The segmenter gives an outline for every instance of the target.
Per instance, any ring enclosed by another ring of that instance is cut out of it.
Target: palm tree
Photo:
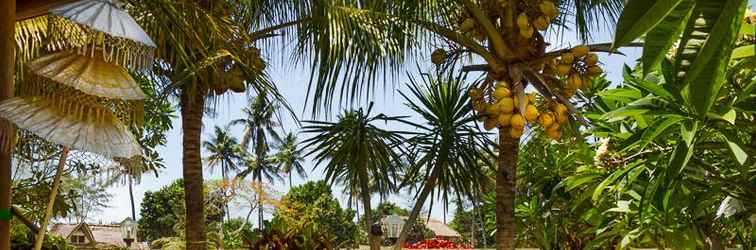
[[[455,192],[459,201],[463,199],[462,195],[469,197],[485,186],[489,178],[479,162],[490,163],[488,156],[492,155],[487,146],[492,144],[486,133],[482,133],[475,125],[475,120],[469,98],[465,93],[464,75],[454,77],[451,71],[446,77],[442,73],[436,77],[426,74],[422,77],[422,86],[412,76],[408,85],[411,93],[400,92],[409,107],[423,118],[423,123],[405,122],[419,129],[407,142],[412,161],[405,177],[405,185],[413,184],[419,180],[422,187],[407,221],[404,225],[396,245],[397,250],[404,243],[425,202],[432,191],[438,190],[437,196],[442,197],[446,207],[448,193]]]
[[[313,155],[317,167],[324,163],[325,178],[331,185],[338,183],[347,187],[358,187],[363,202],[364,216],[366,222],[365,229],[368,234],[371,250],[377,250],[380,246],[379,237],[373,234],[371,227],[373,223],[373,218],[371,212],[371,183],[382,183],[377,186],[393,189],[396,177],[399,155],[397,149],[404,138],[397,132],[376,127],[373,123],[379,121],[396,121],[400,117],[391,117],[381,114],[370,117],[372,103],[365,113],[364,109],[346,111],[338,117],[337,122],[315,121],[306,121],[308,125],[303,127],[304,133],[311,133],[313,137],[303,142],[310,151],[307,155]]]
[[[262,71],[265,66],[258,49],[253,46],[253,40],[246,31],[248,28],[239,26],[240,23],[232,21],[232,17],[237,18],[247,17],[251,14],[229,1],[195,1],[142,0],[129,2],[132,12],[135,18],[155,40],[158,48],[155,54],[156,60],[153,66],[154,80],[162,83],[166,93],[178,96],[181,111],[183,138],[183,173],[187,219],[185,228],[186,248],[190,250],[207,248],[206,243],[201,147],[202,118],[206,107],[205,103],[232,88],[236,91],[245,91],[248,86],[258,91],[271,88]]]
[[[278,152],[273,156],[273,160],[277,165],[280,172],[288,175],[290,187],[292,187],[292,177],[294,170],[301,178],[306,178],[307,174],[302,163],[304,161],[303,150],[298,147],[297,136],[289,132],[276,147]]]
[[[214,135],[207,141],[203,142],[203,146],[211,155],[205,158],[212,173],[213,169],[218,166],[221,168],[222,178],[222,186],[228,185],[228,176],[229,172],[238,170],[237,162],[241,161],[242,157],[240,154],[240,150],[237,139],[229,134],[228,126],[222,128],[218,126],[215,126]],[[230,211],[228,205],[228,195],[225,188],[221,188],[221,194],[223,197],[223,206],[227,219],[230,220]],[[220,240],[219,249],[224,249],[223,239],[222,241],[224,235],[222,223],[221,224],[219,234]]]
[[[223,180],[227,182],[230,171],[236,171],[239,169],[237,163],[241,161],[242,157],[240,154],[238,146],[238,139],[229,134],[229,130],[228,126],[222,128],[216,125],[213,136],[208,140],[203,142],[203,147],[211,154],[205,159],[211,172],[217,167],[220,167]]]
[[[266,92],[261,92],[243,110],[245,118],[233,120],[229,125],[244,125],[245,127],[242,137],[241,147],[244,152],[247,151],[250,143],[254,143],[254,151],[251,157],[247,157],[246,165],[247,169],[238,175],[243,178],[252,173],[253,179],[257,181],[258,185],[262,185],[262,179],[264,175],[267,179],[272,182],[274,176],[278,178],[278,170],[267,155],[269,151],[269,137],[279,142],[280,138],[276,129],[279,125],[278,118],[278,105],[274,102],[269,100]],[[261,230],[263,226],[263,211],[262,200],[258,199],[258,226]]]
[[[236,176],[243,179],[250,175],[254,181],[255,180],[258,188],[257,192],[258,198],[257,197],[258,221],[258,227],[261,231],[263,228],[263,191],[263,178],[270,183],[273,183],[276,179],[281,180],[283,179],[279,174],[280,170],[273,163],[272,159],[269,157],[265,157],[268,151],[256,152],[264,157],[258,159],[256,155],[246,155],[244,161],[244,166],[247,167]]]
[[[275,101],[269,99],[267,92],[261,92],[250,102],[248,107],[244,107],[242,111],[245,117],[231,121],[230,125],[244,125],[244,130],[241,142],[242,149],[247,150],[252,142],[255,148],[255,153],[257,157],[263,157],[256,154],[259,152],[267,152],[269,148],[268,141],[268,137],[271,137],[273,140],[280,141],[280,137],[275,129],[280,125],[278,117],[278,111],[279,107]]]

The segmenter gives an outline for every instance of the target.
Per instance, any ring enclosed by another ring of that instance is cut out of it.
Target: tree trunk
[[[40,228],[35,239],[34,250],[41,250],[45,236],[47,225],[52,216],[55,200],[57,196],[61,178],[64,170],[65,164],[69,151],[68,147],[63,147],[56,171],[51,188],[48,199],[48,203],[46,207],[45,213],[40,223]]]
[[[221,189],[221,193],[222,197],[223,205],[222,209],[225,215],[227,221],[230,221],[230,216],[227,198],[226,188],[228,184],[228,179],[226,171],[226,166],[225,161],[221,161],[222,182]],[[219,231],[219,245],[218,249],[225,250],[224,239],[224,224],[222,216]]]
[[[131,210],[132,220],[136,221],[136,220],[135,213],[136,215],[135,209],[135,205],[133,191],[133,177],[130,175],[129,174],[128,180],[129,190],[130,202],[131,206]]]
[[[263,190],[262,185],[262,173],[261,173],[259,174],[258,175],[258,188],[259,186],[258,193],[258,228],[259,228],[261,232],[263,228],[263,211],[262,194]]]
[[[402,246],[406,241],[412,228],[415,223],[424,204],[431,192],[435,186],[435,183],[440,173],[441,167],[436,165],[432,171],[429,177],[426,181],[413,208],[408,218],[404,223],[398,239],[395,246],[395,249],[400,250]]]
[[[16,131],[11,123],[3,119],[0,119],[0,212],[3,216],[0,217],[0,250],[10,250],[10,235],[11,201],[12,194],[11,181],[11,164],[13,144]],[[12,0],[0,1],[0,102],[13,96],[13,88],[15,69],[15,37],[16,1]]]
[[[258,193],[258,197],[262,198],[263,186],[262,182],[263,166],[265,159],[265,150],[267,150],[267,145],[265,145],[265,136],[264,131],[262,127],[258,127],[256,133],[256,139],[255,152],[257,160],[256,161],[256,167],[259,190]],[[262,232],[263,226],[263,208],[262,199],[258,199],[258,218],[259,228]]]
[[[192,94],[188,89],[182,89],[181,104],[183,139],[183,175],[185,195],[186,213],[186,224],[185,228],[186,246],[186,250],[205,250],[207,246],[205,230],[205,220],[203,182],[203,177],[200,146],[202,125],[202,120],[204,108],[204,96],[200,93],[195,92]]]
[[[513,250],[515,247],[515,216],[514,211],[516,191],[516,171],[519,140],[511,137],[506,129],[500,129],[499,134],[499,142],[498,169],[496,176],[496,231],[497,250]]]
[[[361,189],[360,193],[363,201],[364,212],[364,216],[366,224],[366,230],[368,237],[368,241],[370,246],[370,250],[380,250],[380,241],[379,237],[373,234],[371,228],[372,228],[373,220],[370,202],[369,177],[368,179],[367,169],[360,169],[360,174],[359,174]]]

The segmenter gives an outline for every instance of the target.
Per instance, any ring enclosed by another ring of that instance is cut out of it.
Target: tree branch
[[[622,55],[626,55],[618,51],[612,51],[610,48],[612,43],[601,43],[597,44],[593,44],[587,45],[590,51],[595,52],[602,52]],[[513,62],[519,64],[528,64],[551,57],[554,57],[560,54],[568,51],[573,48],[566,48],[545,53],[543,56],[527,61]],[[479,71],[490,71],[490,66],[486,64],[475,64],[473,65],[467,65],[462,67],[462,71],[466,72]],[[633,46],[642,46],[642,43],[632,43],[624,47]]]
[[[477,22],[481,26],[491,42],[493,49],[498,57],[505,60],[513,58],[514,54],[510,48],[507,45],[503,38],[489,18],[485,14],[478,6],[478,5],[468,0],[460,0],[467,10],[471,13],[473,17]]]

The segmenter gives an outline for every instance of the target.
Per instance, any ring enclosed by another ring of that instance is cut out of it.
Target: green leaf
[[[747,153],[737,144],[733,142],[728,139],[727,142],[728,146],[738,162],[742,165],[744,164],[748,157]]]
[[[661,117],[644,131],[639,147],[642,149],[651,142],[657,137],[671,126],[679,124],[679,122],[685,119],[684,117],[676,116],[665,116]]]
[[[675,7],[674,10],[670,13],[647,34],[645,38],[642,58],[643,74],[645,75],[652,71],[654,67],[661,62],[669,49],[679,38],[682,33],[689,18],[694,8],[695,0],[683,0],[680,4]]]
[[[721,130],[719,131],[725,135],[725,139],[728,146],[733,155],[738,163],[742,165],[746,162],[748,158],[748,154],[738,145],[738,135],[735,131]]]
[[[734,49],[731,56],[731,60],[734,60],[749,57],[756,55],[756,45],[751,44],[753,45],[748,45],[739,47]]]
[[[683,0],[628,0],[618,21],[615,33],[614,42],[612,46],[615,49],[631,42],[644,34],[650,30],[663,20]]]
[[[629,172],[637,167],[641,165],[642,161],[635,161],[626,167],[617,171],[613,173],[601,182],[595,189],[592,196],[592,200],[595,202],[598,202],[603,192],[609,185],[613,184],[620,178],[624,176]]]
[[[674,97],[670,92],[665,89],[661,85],[654,83],[641,79],[633,77],[628,78],[624,79],[631,85],[638,88],[651,93],[662,98],[673,101]]]
[[[688,147],[687,144],[678,143],[673,152],[670,160],[668,164],[667,169],[668,177],[675,177],[681,173],[684,168],[687,164],[693,152],[693,147]],[[668,185],[671,183],[671,179],[666,179],[668,180],[664,183]]]
[[[756,35],[756,24],[743,23],[739,32],[740,35]]]
[[[718,114],[711,112],[707,114],[707,117],[714,119],[722,120],[734,125],[737,114],[735,110],[731,109],[729,110],[723,114]]]
[[[601,178],[604,175],[596,174],[587,174],[585,175],[580,175],[570,176],[566,178],[556,186],[555,185],[555,189],[560,187],[564,187],[566,191],[570,191],[576,188],[583,186],[584,184],[593,182],[597,179]]]
[[[685,55],[679,59],[683,61],[690,59],[690,53],[700,47],[691,64],[684,76],[683,81],[685,87],[684,94],[700,116],[705,116],[713,103],[725,79],[726,71],[732,47],[735,41],[742,22],[741,18],[745,9],[746,1],[740,0],[717,1],[699,0],[696,9],[695,21],[688,23],[693,23],[693,27],[686,30],[686,34],[683,35],[684,39],[679,50],[680,54]]]
[[[697,132],[698,126],[698,122],[693,120],[688,120],[683,123],[680,127],[681,131],[681,136],[688,146],[691,146],[693,140]]]

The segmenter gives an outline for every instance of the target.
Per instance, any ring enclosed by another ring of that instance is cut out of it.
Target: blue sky
[[[137,210],[146,191],[153,191],[171,183],[182,176],[181,163],[181,123],[178,119],[173,122],[174,129],[170,130],[167,135],[168,141],[164,147],[159,148],[159,152],[165,160],[166,168],[161,171],[158,179],[152,173],[143,175],[141,183],[135,186],[134,192]],[[279,63],[271,65],[269,74],[300,119],[310,119],[309,106],[305,109],[306,90],[309,79],[309,71],[286,63]],[[398,91],[405,90],[404,85],[407,81],[406,74],[399,74],[403,77],[386,83],[387,88],[383,89],[384,84],[377,84],[376,95],[370,99],[375,102],[374,113],[384,113],[388,115],[414,115],[403,103],[403,100]],[[224,126],[234,119],[242,118],[241,110],[247,103],[247,96],[242,94],[236,94],[220,98],[217,103],[217,116],[204,118],[203,140],[209,138],[214,126]],[[106,209],[91,216],[90,221],[107,223],[121,220],[130,215],[130,210],[128,190],[126,186],[116,186],[108,189],[113,196]],[[600,58],[606,72],[612,82],[619,83],[621,79],[621,69],[624,64],[633,65],[640,53],[640,49],[621,49],[625,56],[601,54]],[[317,180],[322,179],[322,168],[314,168],[313,164],[308,157],[304,165],[310,174],[305,181],[297,176],[293,178],[295,185],[303,183],[309,180]],[[390,196],[389,200],[405,208],[411,208],[414,202],[413,195],[403,193]],[[438,200],[431,211],[431,216],[440,220],[444,217],[444,211]],[[286,116],[283,122],[283,130],[297,132],[298,128],[295,122]],[[562,43],[553,45],[554,48],[563,48],[578,44],[568,33]],[[344,207],[346,207],[346,197],[342,193],[341,187],[335,186],[334,193]],[[280,182],[273,185],[276,191],[284,195],[288,189],[288,183]],[[592,42],[609,42],[611,38],[611,32],[603,32]],[[405,70],[414,75],[419,75],[415,62],[409,62]],[[205,180],[221,178],[219,171],[211,173],[205,170]],[[232,207],[232,216],[240,217],[246,214],[246,210]],[[430,69],[429,58],[419,58],[422,69]],[[235,127],[231,129],[235,136],[240,137],[242,132],[242,127]],[[455,208],[451,204],[447,213],[447,220],[451,220]],[[394,124],[391,129],[411,129],[405,126]],[[300,141],[305,139],[305,135],[300,135]],[[377,204],[378,198],[374,198],[373,204]],[[270,218],[271,214],[266,214],[266,218]]]

